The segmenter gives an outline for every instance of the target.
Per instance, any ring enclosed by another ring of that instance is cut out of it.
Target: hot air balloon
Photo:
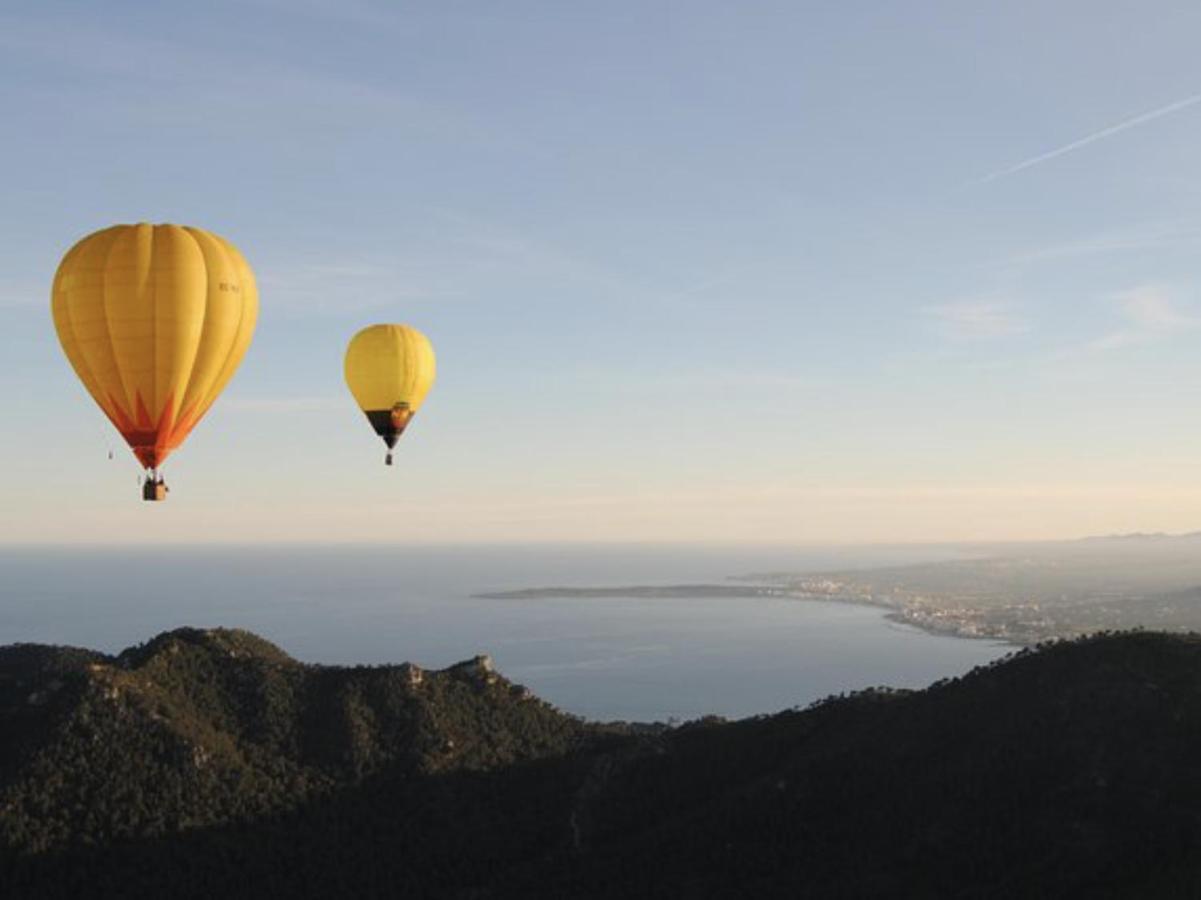
[[[429,340],[420,332],[410,326],[394,324],[376,324],[359,331],[350,341],[345,355],[344,372],[349,389],[372,426],[388,447],[385,463],[392,466],[392,450],[431,388],[435,378],[435,355]]]
[[[84,237],[65,254],[56,272],[52,292],[52,313],[62,349],[85,387],[120,433],[146,471],[143,495],[146,500],[165,500],[166,490],[160,469],[169,454],[183,442],[233,376],[250,343],[257,319],[258,303],[254,274],[238,250],[225,239],[195,227],[141,224],[116,225]]]

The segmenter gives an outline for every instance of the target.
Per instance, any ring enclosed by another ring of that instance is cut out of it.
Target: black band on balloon
[[[375,432],[383,439],[389,448],[393,448],[411,420],[413,414],[406,409],[400,413],[393,409],[364,411]]]

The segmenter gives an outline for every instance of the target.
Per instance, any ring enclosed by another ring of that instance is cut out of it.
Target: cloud
[[[1169,337],[1201,326],[1201,317],[1181,309],[1171,298],[1167,289],[1158,285],[1144,285],[1113,295],[1126,322],[1123,327],[1089,342],[1088,349],[1102,351],[1115,349]]]
[[[1201,92],[1127,119],[1051,150],[1026,159],[1017,163],[993,172],[980,179],[978,183],[983,184],[1011,175],[1067,154],[1096,142],[1171,114],[1201,103]]]
[[[924,307],[921,312],[935,321],[940,331],[950,338],[972,340],[998,338],[1028,332],[1028,323],[1014,312],[1006,302],[992,300],[972,300],[941,305]]]
[[[1183,222],[1160,222],[1132,226],[1125,229],[1097,233],[1074,239],[1042,244],[1034,248],[1016,253],[1005,260],[1006,264],[1017,265],[1033,264],[1125,252],[1152,251],[1167,248],[1189,248],[1201,245],[1201,229]]]
[[[1170,332],[1192,327],[1199,323],[1198,317],[1180,312],[1168,298],[1163,289],[1155,286],[1144,286],[1118,295],[1126,315],[1142,329],[1157,332]]]

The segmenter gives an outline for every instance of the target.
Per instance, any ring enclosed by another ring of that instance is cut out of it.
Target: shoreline
[[[1003,626],[980,623],[974,616],[961,614],[923,615],[924,606],[880,599],[870,594],[842,591],[816,591],[760,584],[740,586],[717,584],[676,584],[672,585],[637,585],[610,587],[545,587],[475,593],[472,598],[496,600],[664,599],[723,599],[740,600],[768,598],[862,606],[884,610],[889,622],[914,628],[928,635],[995,642],[1021,648],[1058,636],[1054,634],[1032,634],[1022,637],[1009,632]]]

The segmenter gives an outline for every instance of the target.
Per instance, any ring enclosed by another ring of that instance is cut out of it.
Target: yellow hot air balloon
[[[67,252],[57,269],[51,294],[54,325],[64,351],[80,380],[126,441],[147,471],[144,499],[164,499],[166,489],[158,470],[170,453],[180,445],[231,379],[249,346],[257,320],[258,300],[254,274],[238,250],[225,239],[197,227],[141,224],[116,225],[84,237]]]
[[[420,332],[410,326],[394,324],[376,324],[359,331],[350,341],[345,355],[344,370],[348,387],[373,427],[389,448],[384,462],[392,466],[392,449],[423,402],[435,379],[435,355],[429,340]]]

